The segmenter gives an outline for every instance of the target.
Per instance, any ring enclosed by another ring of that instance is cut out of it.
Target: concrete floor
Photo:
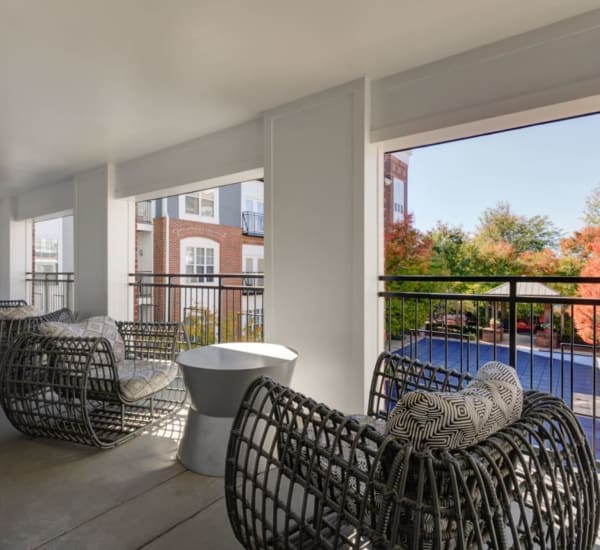
[[[242,548],[233,536],[225,510],[223,479],[198,475],[187,470],[176,460],[176,451],[186,414],[182,414],[168,425],[136,438],[113,450],[101,451],[67,443],[27,437],[13,431],[0,408],[0,550],[101,550],[192,550],[237,550]],[[598,540],[594,550],[600,550]]]
[[[136,438],[113,450],[100,451],[73,444],[26,437],[13,431],[0,409],[0,549],[12,550],[49,549],[178,550],[205,548],[212,550],[241,549],[232,533],[225,510],[223,478],[205,477],[186,470],[175,458],[185,414],[166,426]]]

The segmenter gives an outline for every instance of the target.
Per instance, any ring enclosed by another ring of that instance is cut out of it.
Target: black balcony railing
[[[474,372],[488,360],[497,360],[515,366],[525,389],[547,391],[564,399],[580,420],[600,461],[600,372],[600,278],[562,277],[453,277],[431,276],[381,276],[386,288],[379,295],[385,302],[385,329],[388,348],[433,364],[439,364],[464,372]],[[586,288],[593,298],[585,298],[575,295],[580,288]]]
[[[212,274],[208,277],[200,277],[196,274],[169,274],[135,273],[130,275],[130,286],[133,292],[136,320],[170,322],[183,322],[194,345],[204,345],[234,341],[263,341],[263,273],[252,273],[252,277],[248,277],[241,273],[235,274]]]
[[[136,203],[136,219],[137,223],[152,224],[152,214],[151,201],[140,201]]]
[[[74,274],[71,272],[26,272],[26,290],[29,303],[44,313],[55,311],[64,308],[68,308],[74,311]]]
[[[246,235],[257,236],[264,236],[264,214],[252,211],[243,211],[242,214],[242,233]]]

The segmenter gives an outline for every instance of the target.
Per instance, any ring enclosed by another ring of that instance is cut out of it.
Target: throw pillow
[[[39,329],[41,333],[46,336],[61,337],[105,337],[111,345],[117,364],[125,360],[125,347],[124,342],[113,319],[107,316],[96,316],[79,323],[46,322],[41,324]]]
[[[498,362],[488,362],[479,370],[474,378],[463,390],[456,392],[430,392],[422,390],[407,393],[398,402],[387,421],[386,433],[394,436],[418,449],[431,448],[441,448],[450,449],[465,448],[485,439],[497,431],[519,419],[522,413],[523,399],[523,391],[515,369]]]

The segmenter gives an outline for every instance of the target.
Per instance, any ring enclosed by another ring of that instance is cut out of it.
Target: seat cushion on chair
[[[30,305],[25,305],[11,308],[1,309],[0,312],[0,320],[16,320],[39,316],[43,313],[34,306]]]
[[[111,317],[105,316],[98,316],[89,318],[82,322],[76,323],[46,322],[41,324],[39,329],[42,334],[46,336],[61,337],[89,337],[93,338],[104,337],[110,344],[117,363],[122,362],[125,358],[125,347],[124,342],[118,330],[115,322]]]
[[[521,417],[523,402],[523,391],[515,369],[499,362],[489,362],[480,368],[473,380],[462,391],[452,392],[435,392],[419,390],[405,394],[398,402],[387,421],[386,432],[418,449],[431,448],[455,449],[468,447],[488,437]]]
[[[145,398],[168,386],[176,377],[178,372],[177,363],[170,361],[148,360],[134,359],[136,360],[125,360],[117,364],[117,370],[120,390],[124,397],[130,401],[137,401]]]

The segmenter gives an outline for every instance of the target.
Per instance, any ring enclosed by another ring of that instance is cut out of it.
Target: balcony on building
[[[262,213],[251,211],[242,211],[242,233],[249,236],[264,237],[264,214]]]

